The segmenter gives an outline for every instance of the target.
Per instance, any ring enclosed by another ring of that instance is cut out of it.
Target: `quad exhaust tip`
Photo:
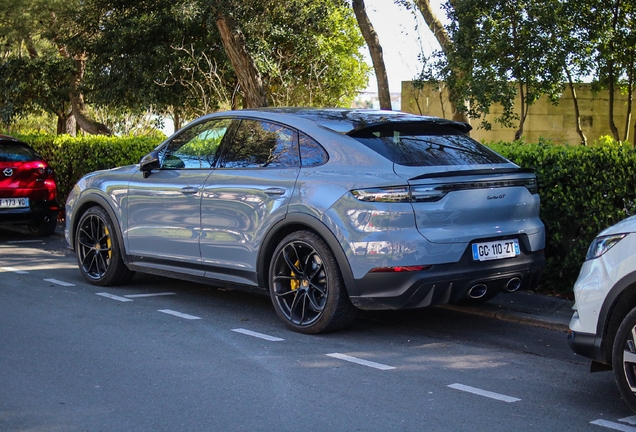
[[[469,296],[474,299],[478,299],[484,297],[488,291],[488,287],[484,284],[483,283],[479,283],[470,288],[468,292]]]
[[[521,286],[521,282],[520,278],[517,277],[513,277],[515,278],[510,279],[506,285],[506,288],[505,288],[508,293],[511,293],[517,291]]]

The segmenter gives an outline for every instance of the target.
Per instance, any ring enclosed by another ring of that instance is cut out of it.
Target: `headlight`
[[[594,239],[589,248],[586,256],[586,260],[589,260],[597,258],[601,256],[608,251],[628,234],[617,234],[615,235],[601,236]]]

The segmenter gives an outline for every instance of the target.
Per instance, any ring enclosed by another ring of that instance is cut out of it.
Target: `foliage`
[[[68,194],[76,182],[85,174],[94,171],[138,163],[142,157],[151,151],[163,140],[159,137],[132,137],[79,136],[38,134],[13,135],[30,145],[48,161],[55,171],[58,187],[58,198],[61,203],[65,202]]]
[[[522,167],[536,169],[541,199],[541,217],[546,227],[547,240],[546,253],[548,263],[542,282],[542,289],[563,294],[571,291],[590,242],[602,230],[636,212],[636,153],[629,145],[618,143],[608,136],[590,146],[563,146],[544,141],[532,145],[518,141],[511,143],[493,143],[489,146]]]

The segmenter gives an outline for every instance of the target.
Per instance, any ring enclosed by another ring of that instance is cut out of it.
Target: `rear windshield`
[[[2,142],[0,145],[0,162],[22,162],[38,160],[42,160],[42,157],[37,154],[33,149],[23,144],[16,142]]]
[[[413,125],[386,124],[366,129],[349,135],[396,164],[407,166],[433,166],[495,164],[508,163],[506,159],[464,134],[450,126],[440,125]]]

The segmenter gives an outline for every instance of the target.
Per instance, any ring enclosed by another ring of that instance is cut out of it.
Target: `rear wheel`
[[[75,237],[75,248],[80,270],[85,278],[92,284],[101,286],[118,285],[128,282],[135,273],[126,267],[122,259],[114,224],[106,211],[102,208],[96,206],[89,209],[83,214],[78,225]]]
[[[313,334],[340,329],[350,324],[355,317],[356,309],[349,300],[336,259],[326,243],[314,233],[306,231],[297,231],[284,238],[274,252],[269,274],[270,295],[277,314],[291,329],[302,333]]]
[[[612,357],[613,369],[618,388],[624,400],[631,409],[636,412],[636,307],[622,321],[617,332],[613,347]]]

